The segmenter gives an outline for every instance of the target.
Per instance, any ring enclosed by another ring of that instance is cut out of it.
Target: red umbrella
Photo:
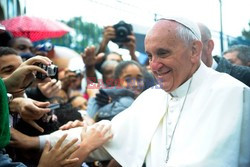
[[[32,42],[50,38],[57,38],[61,37],[73,29],[61,22],[54,20],[31,16],[19,16],[10,19],[1,21],[1,24],[5,26],[7,30],[11,32],[14,36],[14,37],[18,37],[23,36],[29,38]]]

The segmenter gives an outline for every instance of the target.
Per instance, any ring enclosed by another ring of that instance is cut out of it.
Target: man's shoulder
[[[250,67],[245,66],[235,65],[231,64],[229,61],[222,57],[216,56],[214,56],[215,61],[219,64],[218,65],[216,69],[216,71],[229,74],[231,76],[242,82],[248,86],[250,86]]]
[[[227,90],[236,89],[243,89],[244,87],[248,87],[248,85],[247,85],[243,82],[236,78],[226,73],[218,72],[217,75],[214,76],[212,81],[211,82],[210,86],[212,86],[214,90],[215,89],[221,90],[224,89],[229,89]]]

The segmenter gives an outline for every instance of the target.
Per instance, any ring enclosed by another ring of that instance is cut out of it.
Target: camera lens
[[[129,42],[130,39],[127,36],[131,34],[132,29],[132,25],[130,24],[125,23],[127,22],[121,21],[120,22],[114,25],[113,26],[116,32],[116,38],[112,39],[113,42],[118,43]]]
[[[48,76],[55,76],[57,74],[58,68],[57,66],[52,64],[53,65],[48,66],[47,73],[48,71]]]
[[[125,37],[128,35],[128,32],[126,28],[121,26],[121,27],[118,28],[116,33],[118,33],[116,35],[120,37],[120,38]]]

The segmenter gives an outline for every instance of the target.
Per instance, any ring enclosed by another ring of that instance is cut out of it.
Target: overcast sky
[[[73,17],[82,16],[85,21],[92,22],[101,25],[101,26],[112,25],[122,20],[133,24],[134,32],[141,32],[145,33],[154,22],[154,14],[156,13],[163,16],[173,15],[184,16],[194,21],[203,23],[209,27],[212,32],[212,36],[214,40],[215,44],[213,55],[221,55],[220,40],[220,10],[219,6],[220,6],[219,0],[26,0],[27,6],[27,14],[37,16],[60,20],[67,20]],[[232,37],[237,37],[241,35],[243,28],[249,30],[248,22],[250,21],[250,13],[249,8],[250,4],[250,0],[222,0],[223,28],[224,35],[228,35]],[[224,51],[228,46],[226,40],[224,42]],[[140,26],[142,27],[135,26],[135,24]]]
[[[147,0],[75,0],[26,0],[27,6],[27,14],[32,15],[46,17],[54,19],[61,19],[66,20],[75,16],[83,16],[85,20],[95,22],[101,25],[106,25],[113,24],[121,20],[125,20],[128,22],[135,23],[147,26],[153,23],[154,13],[165,15],[181,15],[189,18],[195,21],[203,22],[213,30],[218,31],[220,30],[219,4],[219,0]],[[249,8],[250,4],[250,0],[222,0],[223,22],[223,27],[224,33],[235,37],[240,36],[243,28],[248,28],[248,23],[250,20],[250,13]]]

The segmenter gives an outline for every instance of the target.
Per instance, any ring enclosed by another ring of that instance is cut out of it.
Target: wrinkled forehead
[[[146,38],[153,35],[160,33],[163,35],[162,33],[167,33],[174,32],[176,31],[176,27],[178,26],[176,22],[171,21],[167,20],[160,20],[156,22],[147,33],[146,36]]]
[[[153,42],[160,41],[165,42],[172,39],[176,39],[177,30],[176,27],[178,26],[176,22],[165,20],[159,20],[161,21],[157,21],[154,26],[150,29],[146,35],[144,43],[146,48],[147,44],[151,44]]]

